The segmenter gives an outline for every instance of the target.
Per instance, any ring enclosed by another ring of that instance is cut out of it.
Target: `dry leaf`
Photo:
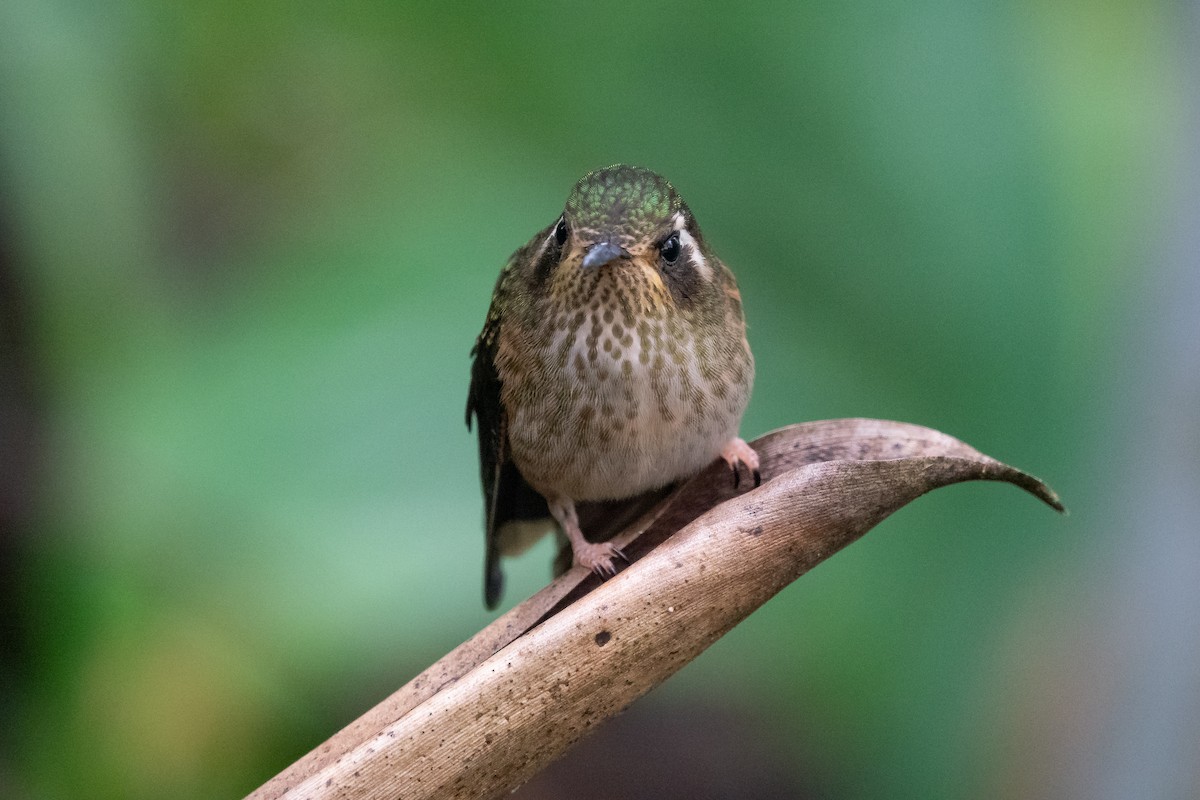
[[[1061,512],[1057,496],[1041,481],[982,454],[950,436],[920,426],[870,419],[849,419],[799,424],[776,431],[753,442],[762,460],[763,486],[737,494],[726,466],[719,462],[666,495],[647,498],[648,511],[614,536],[633,564],[605,583],[576,567],[500,618],[251,795],[252,800],[287,798],[396,798],[491,797],[505,794],[535,774],[587,731],[666,679],[790,582],[861,535],[898,508],[934,488],[968,480],[1005,481],[1020,486]]]

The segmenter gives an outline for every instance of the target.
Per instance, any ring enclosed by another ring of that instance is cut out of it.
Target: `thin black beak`
[[[589,248],[582,262],[582,269],[589,269],[607,264],[619,258],[630,258],[631,254],[623,247],[610,242],[600,242]]]

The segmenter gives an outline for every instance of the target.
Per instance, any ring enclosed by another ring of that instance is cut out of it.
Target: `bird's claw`
[[[729,466],[732,472],[735,492],[740,488],[740,466],[744,466],[748,473],[753,477],[755,489],[762,484],[762,479],[759,467],[760,461],[757,453],[742,439],[736,437],[728,442],[721,452],[721,456]]]
[[[577,548],[575,552],[575,562],[587,568],[602,578],[613,577],[617,572],[617,567],[613,562],[615,558],[619,558],[628,563],[629,559],[620,549],[608,542],[589,544],[582,548]]]
[[[739,465],[745,464],[740,460],[733,462],[730,466],[733,477],[733,483],[735,491],[740,488],[740,472]],[[761,471],[757,468],[752,468],[748,465],[745,465],[753,480],[753,488],[758,488],[762,482]]]

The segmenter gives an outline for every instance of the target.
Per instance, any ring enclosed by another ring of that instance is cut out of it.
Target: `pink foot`
[[[754,478],[754,486],[758,487],[761,483],[761,475],[759,469],[760,461],[756,452],[742,438],[734,437],[727,442],[721,453],[721,457],[730,467],[733,474],[735,491],[739,486],[740,480],[739,464],[744,465]]]
[[[622,552],[612,544],[607,542],[592,544],[587,542],[580,544],[573,544],[574,560],[576,564],[583,566],[602,577],[610,577],[616,574],[616,568],[612,560],[617,557],[627,560]]]

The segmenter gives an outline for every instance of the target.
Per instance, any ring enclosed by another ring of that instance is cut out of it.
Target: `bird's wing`
[[[485,505],[485,532],[486,546],[484,591],[486,605],[490,610],[498,603],[503,586],[503,577],[499,564],[500,551],[499,534],[501,527],[508,522],[546,518],[550,515],[545,500],[524,479],[510,457],[507,433],[507,413],[501,397],[502,381],[496,366],[496,354],[499,344],[500,329],[503,322],[501,311],[505,282],[514,278],[514,261],[510,261],[500,275],[485,324],[471,352],[473,359],[466,411],[466,423],[470,430],[472,415],[476,420],[479,445],[480,469]]]

